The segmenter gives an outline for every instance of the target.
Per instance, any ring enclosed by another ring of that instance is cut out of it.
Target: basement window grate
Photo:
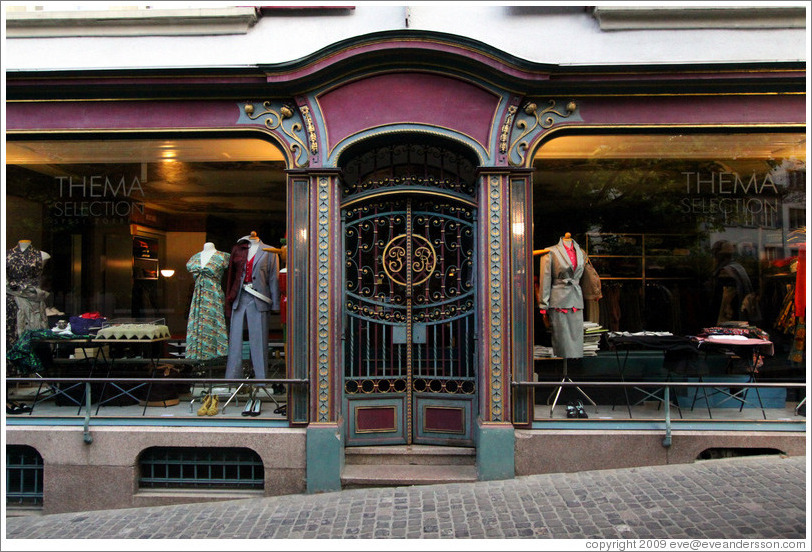
[[[7,445],[6,450],[6,505],[11,508],[18,507],[42,507],[43,501],[43,459],[35,448],[25,445]]]
[[[264,467],[258,453],[246,448],[203,448],[181,447],[152,447],[144,451],[141,456],[139,485],[141,489],[228,489],[255,490],[264,488]]]

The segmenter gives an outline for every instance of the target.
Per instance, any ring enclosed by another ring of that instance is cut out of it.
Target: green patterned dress
[[[228,335],[224,316],[225,301],[221,280],[230,258],[228,253],[215,251],[205,266],[201,266],[201,253],[194,254],[187,263],[186,268],[193,275],[195,282],[187,328],[185,358],[203,360],[228,355]]]

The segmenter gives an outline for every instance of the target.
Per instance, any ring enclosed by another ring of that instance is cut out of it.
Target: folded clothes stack
[[[608,330],[602,327],[599,323],[588,322],[584,322],[584,333],[583,344],[584,356],[596,356],[599,348],[600,335],[607,332]]]
[[[550,358],[554,356],[552,347],[548,347],[540,345],[534,345],[534,359],[545,358]]]

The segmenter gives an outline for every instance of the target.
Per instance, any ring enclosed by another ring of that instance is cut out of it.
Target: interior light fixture
[[[163,277],[168,278],[172,277],[174,275],[175,271],[174,269],[161,269],[160,272]]]

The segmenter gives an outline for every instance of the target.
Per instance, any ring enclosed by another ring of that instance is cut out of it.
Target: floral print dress
[[[194,254],[187,263],[186,268],[193,275],[195,282],[187,328],[185,358],[203,360],[228,355],[228,337],[224,313],[225,299],[221,284],[222,277],[229,262],[230,255],[216,250],[206,264],[201,266],[201,253]]]
[[[43,270],[43,262],[42,253],[31,245],[22,251],[19,244],[7,251],[6,264],[6,331],[7,351],[11,348],[24,331],[30,329],[44,329],[48,327],[45,311],[45,299],[48,294],[39,288]]]

